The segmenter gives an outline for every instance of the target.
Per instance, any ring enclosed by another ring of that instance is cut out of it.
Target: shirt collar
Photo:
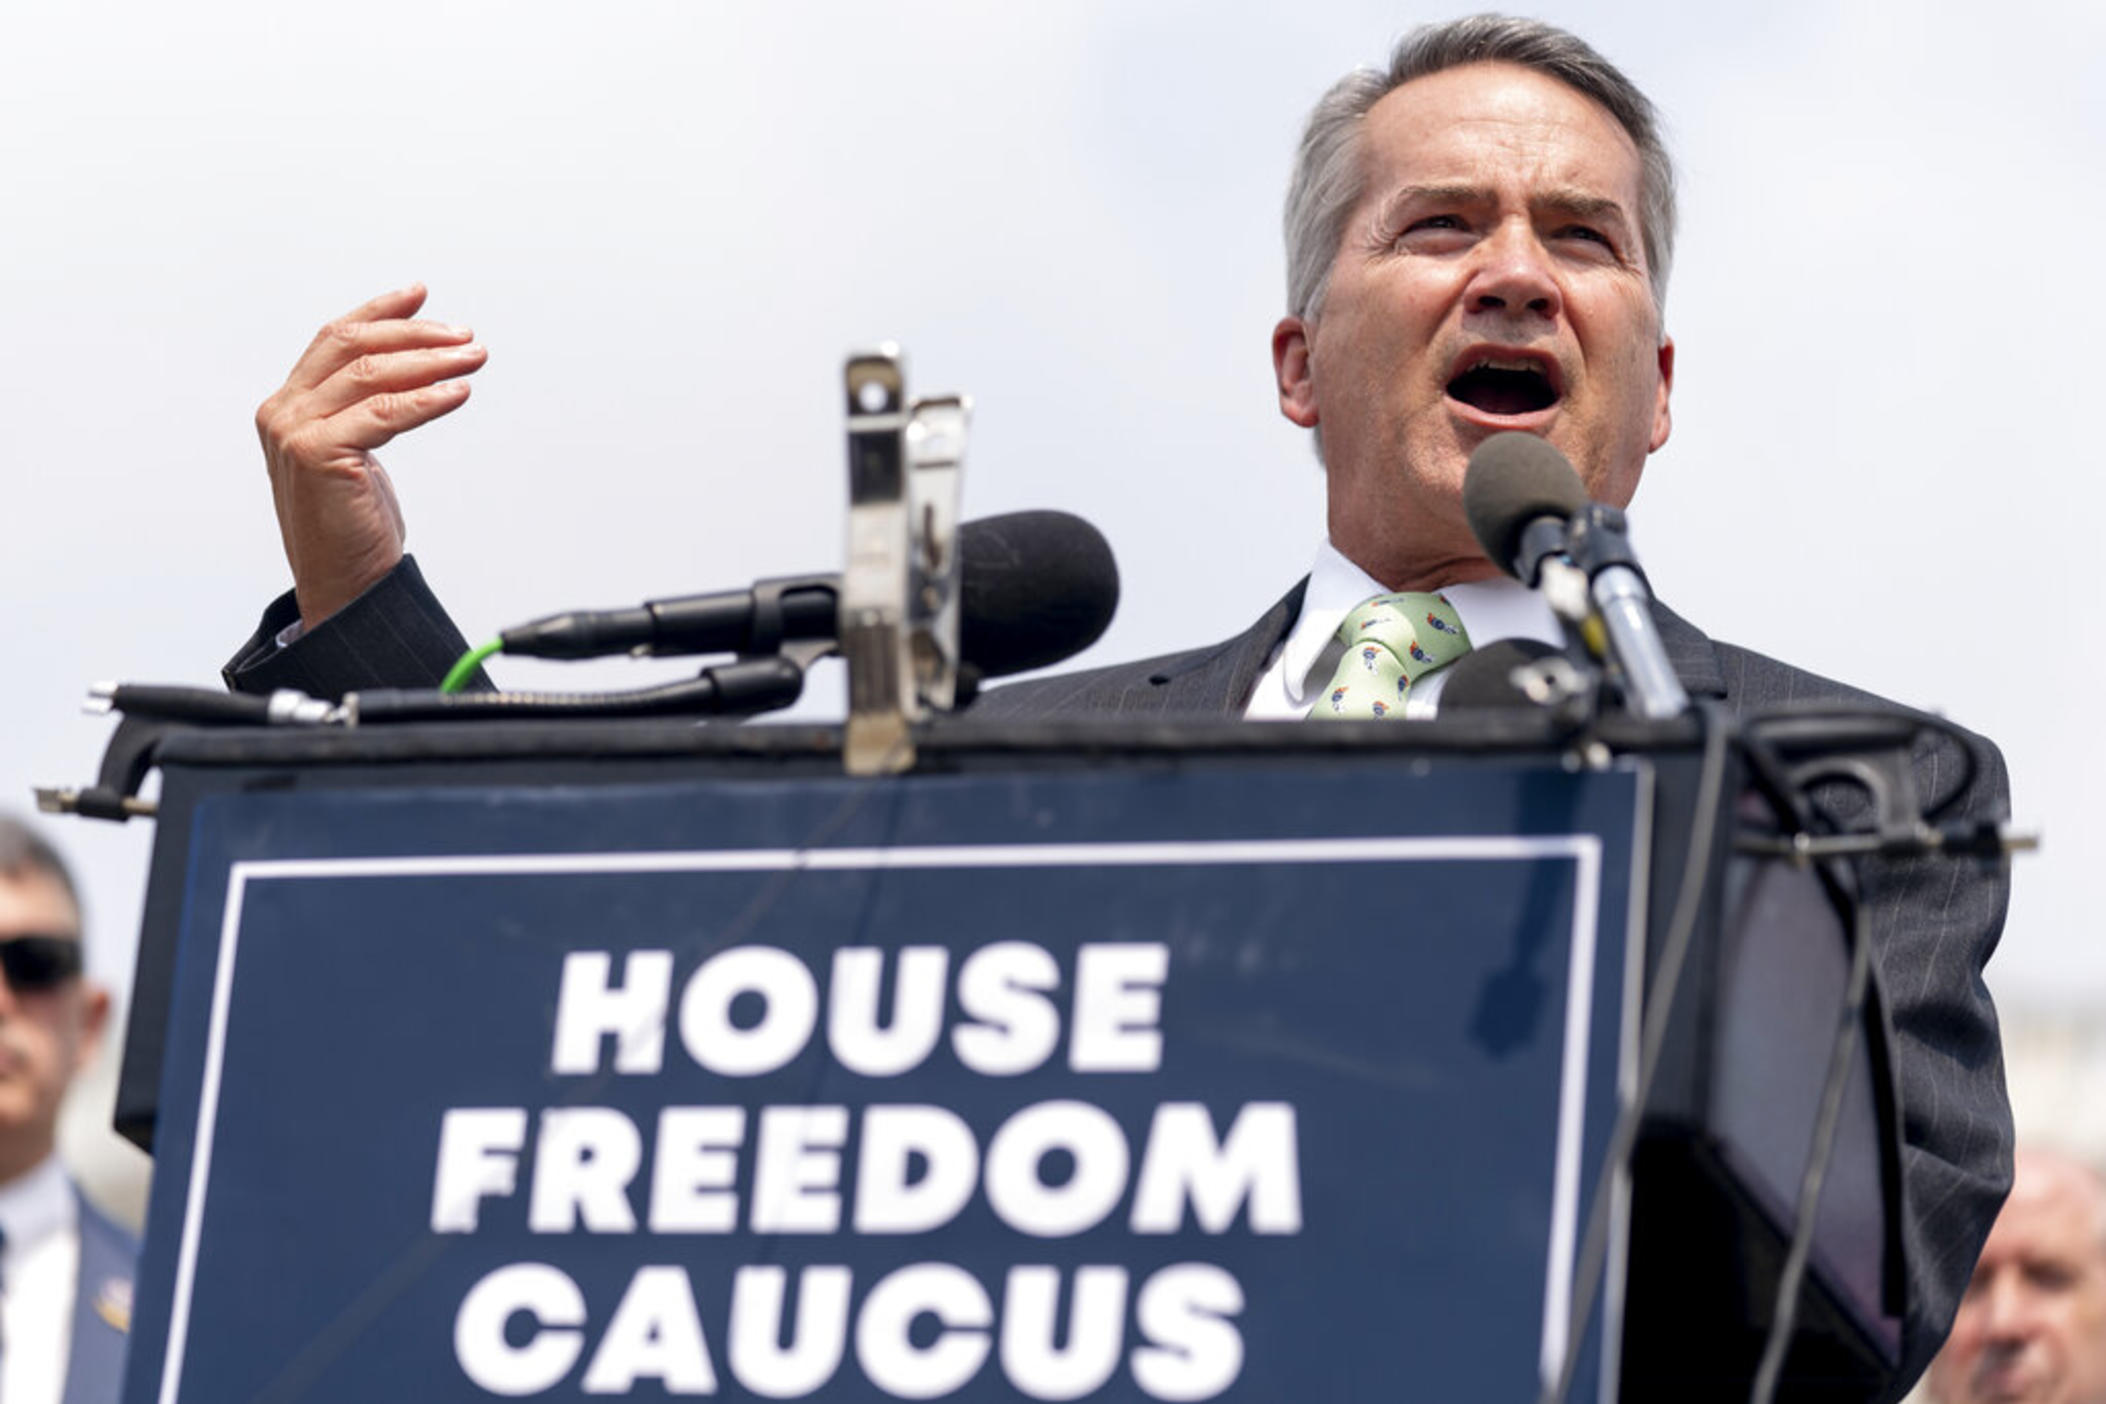
[[[16,1254],[73,1222],[76,1211],[72,1188],[56,1153],[0,1188],[0,1232],[5,1234],[5,1251]]]
[[[1388,593],[1387,588],[1346,557],[1327,539],[1317,549],[1300,615],[1282,645],[1282,671],[1288,692],[1298,702],[1305,701],[1310,690],[1328,683],[1329,670],[1310,681],[1346,614],[1371,596]],[[1540,594],[1502,575],[1488,580],[1442,586],[1438,590],[1456,611],[1474,648],[1502,639],[1531,638],[1556,647],[1564,643],[1561,625]]]
[[[1344,556],[1326,539],[1319,547],[1305,591],[1301,613],[1283,643],[1282,671],[1288,692],[1299,702],[1309,689],[1304,683],[1329,645],[1339,625],[1354,606],[1383,590],[1382,585]],[[1318,678],[1313,686],[1322,686],[1328,678]]]

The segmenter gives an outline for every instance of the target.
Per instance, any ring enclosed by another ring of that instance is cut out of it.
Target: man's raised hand
[[[311,629],[384,576],[402,558],[405,522],[387,473],[372,453],[397,435],[453,411],[469,397],[464,376],[480,368],[488,356],[468,328],[412,319],[427,297],[420,283],[375,298],[321,329],[279,389],[260,405],[256,417],[303,626]]]

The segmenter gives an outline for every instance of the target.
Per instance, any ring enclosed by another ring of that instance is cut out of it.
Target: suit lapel
[[[1213,648],[1177,656],[1147,678],[1149,685],[1159,690],[1163,710],[1175,712],[1216,713],[1234,718],[1241,715],[1265,666],[1300,614],[1308,577],[1304,577],[1247,630]]]
[[[114,1404],[121,1392],[131,1312],[136,1246],[128,1236],[76,1193],[80,1250],[71,1343],[62,1404]]]

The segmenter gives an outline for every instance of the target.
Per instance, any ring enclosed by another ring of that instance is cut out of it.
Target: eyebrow
[[[1495,198],[1488,187],[1458,182],[1412,184],[1397,188],[1384,198],[1379,210],[1379,228],[1392,229],[1402,208],[1414,205],[1460,205],[1489,203]],[[1631,220],[1619,201],[1575,188],[1558,187],[1540,194],[1530,201],[1533,211],[1554,213],[1593,222],[1613,223],[1620,229],[1628,229]]]

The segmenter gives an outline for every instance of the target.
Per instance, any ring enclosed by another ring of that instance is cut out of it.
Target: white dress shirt
[[[1373,596],[1390,592],[1326,541],[1318,549],[1299,616],[1260,677],[1244,714],[1247,720],[1302,720],[1330,680],[1345,647],[1335,641],[1335,632],[1351,609]],[[1438,591],[1457,612],[1473,649],[1501,639],[1526,638],[1561,647],[1564,639],[1558,619],[1539,594],[1502,575],[1490,580],[1443,586]],[[1405,718],[1433,716],[1449,670],[1442,668],[1414,684],[1405,698]]]
[[[25,1174],[0,1187],[0,1231],[5,1233],[5,1246],[0,1251],[0,1400],[8,1404],[60,1404],[69,1356],[80,1252],[77,1200],[58,1158],[53,1155]]]

